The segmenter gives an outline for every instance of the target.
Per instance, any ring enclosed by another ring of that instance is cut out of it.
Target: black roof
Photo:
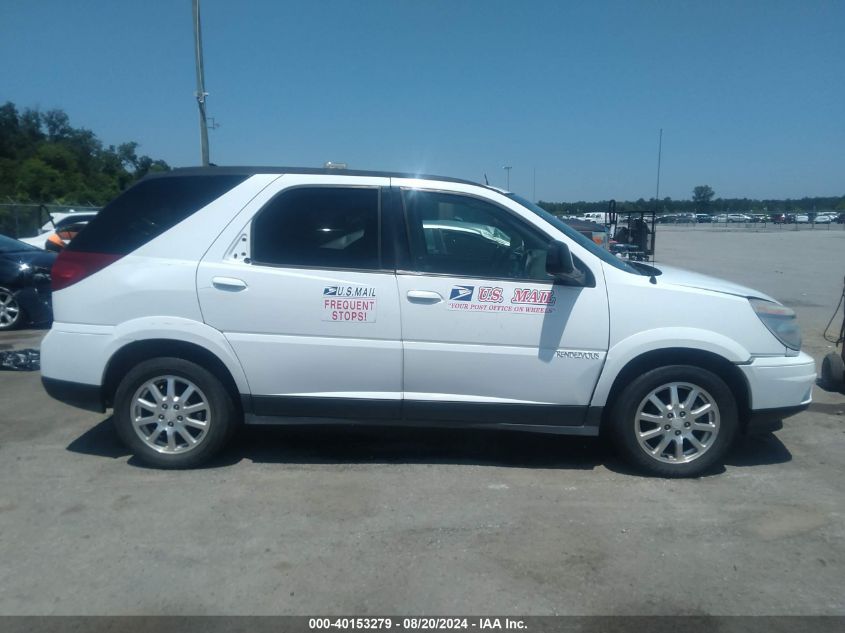
[[[267,174],[301,174],[376,177],[424,179],[466,184],[484,187],[487,185],[468,180],[456,178],[432,175],[382,171],[353,170],[347,169],[325,168],[254,166],[211,166],[207,167],[196,167],[178,168],[168,171],[148,173],[147,178],[214,175],[244,175]]]

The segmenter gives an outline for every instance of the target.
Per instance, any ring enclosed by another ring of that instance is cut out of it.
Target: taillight
[[[51,274],[52,280],[52,290],[57,291],[67,287],[101,270],[122,257],[121,255],[111,254],[82,252],[63,250],[56,259],[53,265]]]

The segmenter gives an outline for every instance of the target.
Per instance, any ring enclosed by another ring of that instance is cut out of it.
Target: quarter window
[[[313,187],[292,189],[276,197],[261,210],[253,222],[252,239],[252,257],[254,262],[260,264],[325,268],[370,269],[381,269],[379,246],[379,190],[374,188]]]
[[[412,264],[415,271],[473,277],[552,281],[552,277],[545,272],[548,240],[502,208],[472,197],[428,191],[403,190],[403,199],[408,221]]]
[[[73,251],[126,255],[146,244],[246,180],[246,175],[212,175],[192,176],[164,176],[148,177],[129,189],[105,206],[69,244],[66,250]]]

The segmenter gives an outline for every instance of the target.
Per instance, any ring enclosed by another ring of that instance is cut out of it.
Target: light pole
[[[509,192],[510,190],[509,179],[510,175],[510,171],[512,168],[512,166],[503,166],[503,169],[506,170],[507,174],[507,184],[506,188]]]
[[[200,15],[199,0],[193,0],[193,24],[195,51],[196,72],[197,86],[195,95],[198,103],[200,121],[201,149],[201,158],[203,167],[209,165],[208,131],[206,117],[206,107],[205,103],[207,95],[204,85],[204,73],[202,47],[202,40],[200,22]]]

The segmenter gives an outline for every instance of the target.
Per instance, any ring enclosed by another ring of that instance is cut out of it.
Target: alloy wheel
[[[20,307],[15,297],[12,292],[5,289],[0,289],[0,329],[7,329],[13,327],[20,317]]]
[[[637,410],[635,420],[635,433],[640,447],[652,458],[662,462],[674,464],[690,462],[702,456],[713,446],[720,429],[720,414],[718,405],[713,397],[703,388],[688,382],[671,382],[652,390],[641,402]]]
[[[136,391],[131,401],[131,418],[133,429],[146,445],[160,453],[169,454],[184,453],[192,450],[199,446],[207,436],[212,419],[208,400],[198,386],[184,377],[172,375],[166,375],[153,378],[143,383]]]

